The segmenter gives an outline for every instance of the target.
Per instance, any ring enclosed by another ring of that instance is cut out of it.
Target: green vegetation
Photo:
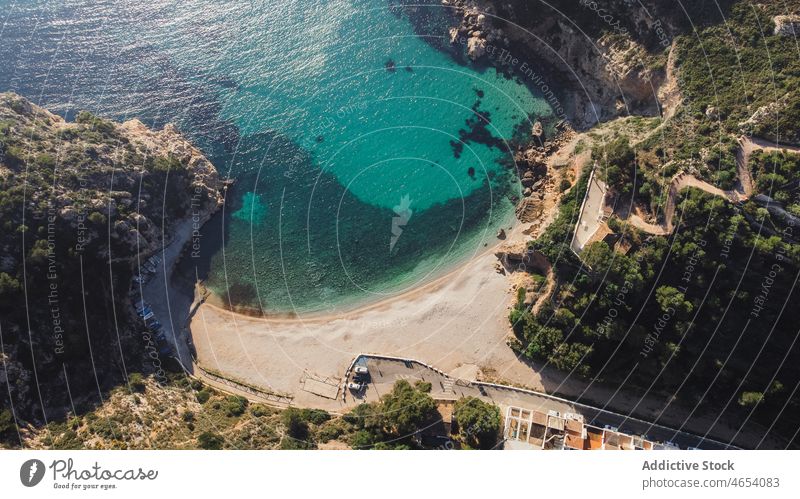
[[[140,393],[144,392],[146,387],[143,377],[141,373],[132,373],[128,379],[128,383],[132,391]]]
[[[218,450],[223,448],[224,441],[221,435],[208,431],[200,434],[197,439],[197,443],[199,448],[207,450]]]
[[[295,408],[289,408],[282,413],[282,422],[286,429],[286,437],[281,443],[281,449],[302,449],[308,447],[309,433],[309,427],[307,421],[304,419],[301,411]]]
[[[349,446],[356,449],[420,449],[438,445],[426,443],[425,435],[446,436],[442,419],[431,396],[429,382],[418,382],[413,386],[403,379],[377,402],[359,405],[344,416],[336,417],[323,410],[291,407],[283,410],[249,402],[244,398],[219,392],[195,379],[188,379],[173,373],[163,385],[146,376],[129,376],[145,386],[141,391],[131,391],[124,385],[112,390],[107,400],[94,410],[26,432],[24,446],[32,448],[95,449],[314,449],[325,443],[337,448]],[[453,410],[458,432],[455,440],[461,448],[492,449],[498,441],[501,422],[499,408],[472,397],[458,400]],[[0,411],[0,433],[17,433],[10,412]],[[197,400],[202,393],[203,403]]]
[[[211,397],[211,392],[207,390],[200,390],[196,395],[196,400],[201,404],[205,404]]]
[[[677,62],[681,72],[681,89],[687,99],[689,113],[701,120],[709,119],[704,114],[711,107],[715,108],[717,117],[708,120],[723,133],[739,133],[741,123],[748,120],[756,110],[769,106],[777,106],[765,119],[744,130],[774,141],[785,143],[797,143],[800,139],[800,97],[796,90],[800,84],[800,62],[794,37],[774,35],[773,16],[798,11],[800,3],[794,1],[756,4],[750,1],[739,1],[731,7],[725,23],[708,26],[695,33],[687,33],[678,40]]]
[[[0,410],[0,441],[12,438],[11,437],[11,434],[16,432],[17,428],[14,420],[13,415],[9,409]]]
[[[800,268],[800,244],[759,233],[763,212],[750,202],[741,211],[719,198],[692,189],[684,191],[678,209],[683,218],[672,238],[639,238],[634,250],[626,255],[616,252],[604,242],[595,242],[581,254],[592,271],[559,264],[556,268],[561,285],[554,299],[556,307],[546,304],[536,317],[526,310],[511,312],[521,353],[530,358],[547,361],[556,368],[605,381],[626,382],[626,386],[648,388],[669,397],[675,392],[682,402],[710,407],[723,407],[731,397],[738,398],[742,390],[763,392],[774,374],[781,383],[793,386],[800,381],[798,362],[783,362],[787,353],[797,356],[792,347],[800,310],[783,306],[797,299],[793,280]],[[760,403],[753,416],[766,422],[786,404],[797,409],[798,402],[782,391]],[[556,255],[555,241],[560,240],[564,254],[570,238],[554,239],[554,234],[563,229],[556,223],[536,245]],[[784,413],[780,424],[797,428],[796,410]],[[754,395],[741,397],[741,405],[754,406]],[[710,380],[716,380],[708,394]]]
[[[418,447],[413,437],[428,425],[436,421],[438,415],[434,401],[426,392],[411,386],[405,379],[396,382],[391,392],[384,395],[378,403],[362,404],[344,416],[344,420],[356,429],[350,440],[352,448],[363,449],[373,448],[378,449],[404,449]]]
[[[633,149],[630,146],[627,138],[623,137],[617,137],[617,138],[592,150],[592,157],[599,165],[600,178],[606,182],[606,184],[613,188],[618,192],[624,194],[632,194],[634,187],[634,180],[636,172],[635,157]]]
[[[796,192],[800,184],[800,155],[781,151],[756,151],[750,155],[750,164],[754,179],[756,191],[767,194],[775,200],[785,205],[788,211],[795,215],[800,216],[800,206]]]
[[[243,415],[248,405],[248,402],[246,398],[239,396],[230,396],[225,399],[225,408],[226,414],[230,417],[237,417]]]
[[[152,377],[132,375],[128,379],[144,385],[142,391],[130,391],[126,384],[113,389],[104,403],[93,410],[28,431],[24,435],[24,446],[34,448],[78,449],[195,449],[309,449],[316,448],[318,442],[327,442],[333,439],[347,439],[355,430],[352,426],[319,409],[293,409],[281,410],[249,402],[241,397],[220,393],[197,380],[189,380],[178,374],[171,374],[165,384],[157,383]],[[9,446],[18,446],[16,439],[17,432],[10,411],[4,409],[0,414],[0,435]],[[204,403],[197,402],[197,396],[203,393]]]

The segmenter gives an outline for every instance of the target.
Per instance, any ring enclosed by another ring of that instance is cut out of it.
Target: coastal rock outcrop
[[[546,8],[524,0],[495,1],[491,0],[457,0],[449,3],[458,8],[460,25],[448,29],[451,43],[464,42],[467,56],[473,61],[485,59],[539,85],[554,107],[562,110],[577,128],[587,128],[600,121],[630,113],[655,115],[660,111],[657,90],[664,80],[666,56],[662,53],[670,46],[673,27],[667,22],[656,21],[646,15],[644,9],[629,9],[622,0],[608,0],[597,2],[597,12],[592,12],[591,5],[580,2],[559,2]],[[660,35],[646,44],[637,38],[628,25]],[[598,23],[609,23],[612,29],[597,31]],[[553,91],[557,86],[561,87],[557,96]]]
[[[800,15],[779,15],[774,17],[773,21],[775,26],[774,29],[774,34],[794,38],[800,33]]]
[[[483,56],[486,52],[486,40],[482,38],[480,32],[476,32],[473,36],[468,39],[467,45],[467,49],[468,55],[473,61],[478,59]]]
[[[523,271],[528,272],[533,271],[545,274],[550,271],[550,264],[545,256],[540,252],[529,247],[524,243],[518,243],[510,244],[506,243],[494,254],[507,272]]]

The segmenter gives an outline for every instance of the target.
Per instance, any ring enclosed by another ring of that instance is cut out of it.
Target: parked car
[[[348,388],[352,391],[357,392],[361,391],[364,385],[360,383],[356,382],[351,382],[348,384]]]
[[[364,384],[369,382],[370,375],[367,366],[356,366],[354,369],[354,381]]]

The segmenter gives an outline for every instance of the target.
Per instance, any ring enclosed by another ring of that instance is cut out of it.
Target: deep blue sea
[[[204,228],[201,270],[219,301],[276,314],[328,312],[375,300],[414,287],[493,245],[497,229],[513,224],[513,197],[518,191],[508,143],[516,133],[528,133],[534,120],[552,113],[544,100],[516,79],[467,64],[444,48],[451,12],[437,1],[434,6],[403,10],[388,0],[279,0],[87,1],[19,2],[0,0],[0,91],[13,90],[69,119],[82,109],[119,121],[135,117],[156,128],[172,121],[210,157],[222,175],[236,179],[223,212]]]

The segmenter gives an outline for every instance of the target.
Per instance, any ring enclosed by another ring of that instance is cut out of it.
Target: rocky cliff
[[[697,24],[714,19],[700,6],[689,6],[687,12],[679,12],[660,1],[632,2],[628,0],[555,0],[548,2],[536,0],[444,0],[456,13],[457,25],[451,27],[448,34],[451,44],[476,63],[483,62],[506,68],[508,72],[539,88],[557,112],[561,111],[577,129],[589,128],[597,122],[629,114],[658,115],[662,108],[658,90],[665,83],[668,57],[673,38],[688,29],[688,18]],[[724,11],[728,2],[722,1],[718,12]]]
[[[63,417],[67,409],[74,410],[98,400],[106,389],[125,378],[125,372],[139,369],[144,346],[135,333],[129,305],[132,277],[141,257],[147,257],[168,242],[176,224],[205,219],[222,204],[222,182],[212,164],[171,125],[159,131],[150,130],[138,120],[116,123],[82,112],[71,123],[12,93],[0,94],[0,266],[0,333],[3,361],[0,365],[0,384],[10,386],[0,394],[0,409],[20,420],[38,422]]]

